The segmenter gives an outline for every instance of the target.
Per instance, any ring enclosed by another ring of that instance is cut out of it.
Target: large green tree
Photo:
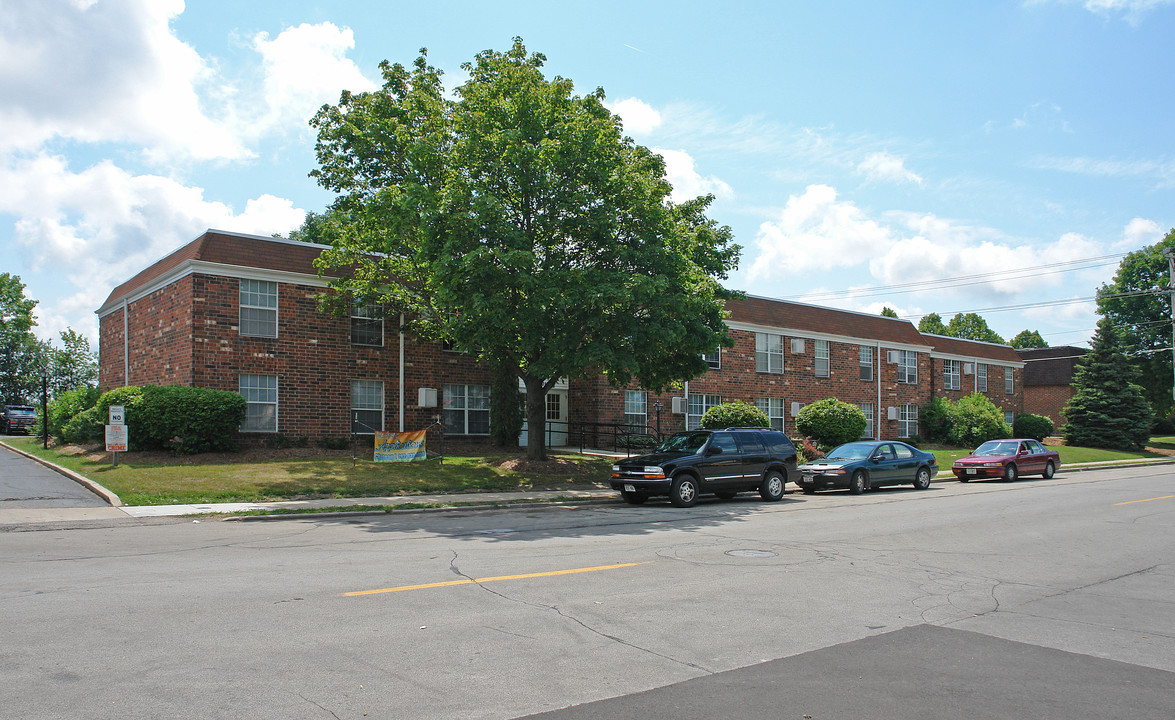
[[[529,52],[518,38],[506,52],[484,51],[462,66],[470,78],[449,96],[423,50],[412,68],[382,63],[383,89],[361,94],[344,93],[338,105],[324,107],[311,122],[318,131],[319,169],[312,173],[324,187],[339,194],[322,231],[333,247],[320,258],[321,266],[344,272],[334,284],[336,303],[359,298],[405,314],[409,330],[427,338],[444,339],[496,366],[515,367],[526,388],[529,458],[545,458],[545,395],[559,379],[602,373],[617,385],[634,379],[654,390],[705,372],[702,354],[731,343],[724,321],[724,301],[733,295],[719,284],[737,264],[739,250],[729,230],[706,217],[710,196],[672,203],[662,158],[623,136],[620,120],[603,106],[603,90],[576,96],[570,79],[543,76],[544,55]]]
[[[51,383],[51,390],[55,397],[64,392],[85,387],[96,387],[98,372],[97,357],[91,350],[88,338],[68,328],[60,334],[62,348],[52,348],[49,352]]]
[[[1115,449],[1131,449],[1143,447],[1149,438],[1152,425],[1152,415],[1142,387],[1136,384],[1137,370],[1125,357],[1120,332],[1108,318],[1101,318],[1090,350],[1078,363],[1073,383],[1073,396],[1062,411],[1066,419],[1064,434],[1066,444],[1087,447],[1099,447]]]
[[[1008,343],[1011,347],[1019,349],[1039,348],[1049,348],[1048,344],[1037,330],[1031,331],[1025,329],[1012,338]]]
[[[1001,344],[1005,342],[1002,337],[989,328],[985,319],[976,313],[957,313],[947,324],[945,334],[952,337]]]
[[[919,322],[918,327],[919,332],[924,333],[940,335],[947,335],[947,328],[939,314],[932,312],[922,317]]]
[[[1169,417],[1172,412],[1172,354],[1169,349],[1172,341],[1172,318],[1171,299],[1167,291],[1170,279],[1169,264],[1163,252],[1175,252],[1175,228],[1158,243],[1127,254],[1120,264],[1112,282],[1102,285],[1097,292],[1098,312],[1121,330],[1128,359],[1139,372],[1139,381],[1157,417]]]
[[[39,396],[41,387],[41,367],[46,356],[47,347],[37,339],[32,330],[36,323],[33,313],[37,301],[25,297],[25,287],[19,277],[6,273],[0,273],[0,393],[5,404],[24,404]]]

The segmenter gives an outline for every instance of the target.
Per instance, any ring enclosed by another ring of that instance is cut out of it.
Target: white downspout
[[[404,387],[405,375],[404,369],[405,353],[404,345],[405,341],[405,335],[403,331],[404,319],[403,312],[400,317],[399,348],[399,368],[398,375],[399,397],[399,432],[405,432],[405,391]]]
[[[879,341],[876,346],[876,354],[877,370],[876,374],[877,396],[877,405],[875,409],[874,432],[874,440],[881,440],[880,425],[882,414],[881,400],[882,396],[881,382],[882,354],[881,344]]]
[[[129,339],[128,316],[128,304],[125,298],[123,302],[124,342],[124,387],[130,386],[129,373]]]

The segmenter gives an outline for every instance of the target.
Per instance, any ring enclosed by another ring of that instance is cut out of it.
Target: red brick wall
[[[127,385],[186,385],[191,383],[192,359],[192,327],[191,316],[192,278],[185,277],[128,305],[125,320],[130,349],[129,378],[125,377],[124,350],[124,313],[118,309],[100,320],[100,341],[99,385],[104,390]]]
[[[1024,400],[1024,412],[1046,416],[1053,420],[1056,428],[1053,432],[1058,433],[1066,425],[1062,410],[1072,397],[1072,387],[1068,385],[1055,385],[1053,386],[1032,386],[1024,388],[1023,394]]]
[[[1023,412],[1025,395],[1020,385],[1022,372],[1012,367],[1014,393],[1008,394],[1005,390],[1005,367],[988,364],[987,371],[987,391],[982,393],[998,408],[1005,413],[1010,412],[1017,416]],[[964,368],[960,366],[960,380],[961,386],[959,390],[945,390],[945,359],[933,358],[934,374],[932,378],[932,397],[939,396],[955,401],[975,393],[977,385],[974,366],[970,375],[962,372]]]

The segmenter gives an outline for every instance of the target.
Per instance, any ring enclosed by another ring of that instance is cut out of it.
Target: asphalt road
[[[1015,483],[934,484],[930,490],[888,489],[860,496],[789,494],[782,503],[766,504],[752,496],[683,510],[660,504],[249,522],[204,521],[0,534],[0,706],[9,717],[514,718],[537,714],[552,718],[986,718],[1175,718],[1175,472],[1164,466],[1075,473]]]
[[[96,507],[108,506],[105,501],[76,482],[7,448],[0,447],[0,509],[31,508]]]

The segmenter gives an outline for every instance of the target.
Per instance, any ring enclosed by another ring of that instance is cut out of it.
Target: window
[[[951,390],[959,390],[961,387],[961,377],[960,370],[961,362],[957,360],[944,360],[944,389]]]
[[[784,357],[783,351],[784,345],[783,336],[774,334],[756,333],[756,371],[767,373],[783,373]]]
[[[624,404],[624,423],[631,428],[636,428],[642,431],[647,427],[647,394],[642,391],[625,391]]]
[[[707,363],[710,369],[720,369],[721,365],[721,351],[719,347],[712,353],[704,354],[703,358]]]
[[[444,424],[446,433],[461,435],[489,435],[490,386],[472,385],[455,385],[445,384],[444,389]]]
[[[277,338],[277,283],[266,281],[241,279],[239,289],[239,334],[245,336]]]
[[[352,380],[351,387],[352,434],[369,435],[384,429],[383,420],[383,382],[368,380]]]
[[[240,428],[240,432],[277,432],[277,409],[278,395],[276,375],[241,374],[239,378],[239,391],[246,401],[246,417]]]
[[[860,368],[860,379],[866,381],[872,381],[873,377],[873,347],[861,346],[859,362]]]
[[[756,407],[764,412],[770,418],[770,428],[780,431],[784,430],[785,422],[784,401],[780,398],[757,398],[755,402]]]
[[[1005,392],[1007,394],[1013,394],[1014,390],[1013,369],[1009,367],[1004,368]]]
[[[815,377],[830,377],[830,361],[829,342],[826,340],[814,340],[815,366]]]
[[[378,307],[368,304],[354,303],[351,309],[351,343],[355,345],[374,346],[379,347],[384,345],[383,328],[383,321]]]
[[[898,382],[908,384],[917,384],[917,354],[912,351],[899,351],[898,374]]]
[[[688,396],[687,430],[696,429],[700,427],[701,419],[705,412],[711,408],[721,404],[721,396],[717,395],[693,394]]]
[[[733,433],[727,432],[716,432],[711,435],[709,442],[708,449],[720,448],[725,455],[729,456],[733,455],[737,456],[738,450]]]
[[[987,392],[988,388],[988,365],[980,363],[976,365],[976,387],[978,392]]]
[[[917,436],[918,432],[918,405],[908,404],[899,406],[899,436],[903,438],[911,438]]]
[[[1014,422],[1014,414],[1011,412],[1004,412],[1004,418],[1007,424],[1012,425]]]
[[[863,438],[870,438],[874,437],[873,433],[874,411],[874,407],[872,403],[862,403],[858,405],[866,419],[867,424],[861,436]]]

